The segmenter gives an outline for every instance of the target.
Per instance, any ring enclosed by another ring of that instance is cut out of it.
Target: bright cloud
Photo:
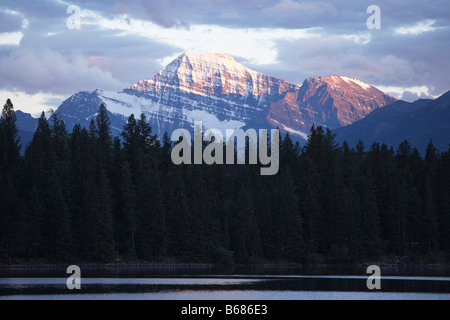
[[[432,89],[434,89],[424,85],[422,86],[405,87],[393,86],[377,86],[377,88],[381,90],[398,98],[398,99],[411,100],[409,97],[412,96],[416,100],[419,98],[437,98],[438,96],[432,94]]]
[[[23,37],[23,33],[21,32],[12,32],[8,33],[0,33],[0,46],[3,45],[13,45],[18,46],[20,42]]]
[[[56,110],[62,102],[70,96],[56,95],[52,94],[39,92],[35,94],[29,94],[25,92],[21,91],[0,90],[0,106],[3,106],[7,99],[11,99],[13,103],[16,110],[20,110],[27,113],[31,113],[33,116],[38,117],[42,111],[47,111],[51,109]]]
[[[283,40],[289,40],[312,39],[320,36],[319,28],[303,29],[263,28],[233,28],[214,25],[194,25],[189,28],[178,27],[172,28],[165,28],[151,22],[142,20],[131,19],[127,16],[123,16],[112,19],[107,19],[91,13],[90,18],[98,24],[102,28],[106,30],[114,30],[121,31],[123,36],[130,35],[137,35],[171,45],[183,48],[184,52],[200,53],[211,52],[222,52],[243,58],[255,64],[269,64],[277,62],[277,54],[276,41]],[[166,62],[174,55],[163,61]]]
[[[419,35],[426,32],[430,32],[436,30],[437,28],[432,26],[437,22],[434,20],[427,20],[418,23],[412,26],[403,27],[399,27],[395,29],[395,32],[402,35]]]

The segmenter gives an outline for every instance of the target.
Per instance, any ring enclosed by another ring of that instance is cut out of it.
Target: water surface
[[[258,301],[281,300],[450,300],[450,269],[382,269],[382,291],[372,291],[366,288],[368,276],[363,268],[322,268],[305,269],[301,268],[241,268],[233,269],[197,268],[82,268],[81,290],[67,290],[67,276],[63,267],[52,269],[0,269],[0,300],[254,300]]]

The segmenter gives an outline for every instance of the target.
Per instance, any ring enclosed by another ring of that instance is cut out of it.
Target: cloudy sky
[[[101,89],[119,91],[143,79],[149,79],[173,59],[183,52],[203,53],[208,52],[220,52],[232,55],[238,61],[253,69],[300,84],[309,76],[343,75],[352,76],[408,101],[426,97],[437,97],[450,89],[450,7],[447,0],[337,0],[332,1],[272,0],[209,1],[199,0],[121,0],[38,0],[0,0],[0,103],[11,97],[16,108],[34,114],[51,107],[56,109],[62,102],[77,91]],[[381,30],[370,30],[366,25],[371,15],[366,9],[372,5],[378,5],[381,11]],[[68,28],[75,25],[77,12],[81,21],[80,29]],[[81,11],[67,10],[72,5],[77,6]]]

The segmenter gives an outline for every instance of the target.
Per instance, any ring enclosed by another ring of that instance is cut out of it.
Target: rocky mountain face
[[[367,84],[353,78],[339,76],[317,77],[309,78],[300,86],[288,82],[250,69],[237,62],[230,56],[222,54],[182,54],[151,79],[142,81],[120,92],[106,92],[99,90],[92,92],[79,92],[64,102],[57,111],[70,127],[77,123],[87,127],[91,119],[96,115],[99,106],[102,102],[110,113],[114,135],[122,130],[126,120],[132,114],[139,116],[142,112],[146,115],[155,133],[161,136],[166,132],[170,133],[177,128],[191,129],[195,120],[202,120],[205,128],[216,128],[221,130],[243,128],[279,128],[283,131],[305,138],[313,124],[325,126],[334,129],[351,124],[363,118],[376,109],[384,107],[396,101],[396,99]]]
[[[203,55],[183,54],[150,80],[140,82],[124,91],[125,93],[142,97],[169,108],[161,108],[150,113],[151,122],[160,124],[172,118],[178,128],[192,125],[192,113],[214,115],[219,121],[226,122],[222,125],[239,125],[259,127],[278,127],[285,131],[304,136],[310,129],[313,124],[336,128],[350,124],[361,119],[374,110],[396,101],[393,97],[387,95],[375,88],[352,78],[336,76],[309,78],[300,86],[251,70],[236,62],[232,57],[221,54],[207,54]]]
[[[142,108],[152,124],[162,125],[169,132],[177,128],[191,128],[194,120],[203,120],[205,127],[222,129],[232,129],[255,125],[259,127],[267,126],[267,114],[271,104],[283,98],[287,92],[296,90],[297,86],[276,78],[251,70],[236,62],[232,57],[221,54],[209,54],[201,55],[185,54],[179,57],[148,81],[143,81],[123,91],[124,93],[146,99],[152,102],[152,106]]]
[[[301,87],[296,87],[294,91],[288,92],[279,100],[271,104],[267,118],[273,125],[281,125],[280,127],[292,132],[298,131],[308,133],[313,124],[325,126],[331,129],[343,127],[353,123],[363,118],[376,109],[384,107],[396,101],[396,99],[367,84],[353,78],[334,75],[326,77],[314,77],[306,79]]]

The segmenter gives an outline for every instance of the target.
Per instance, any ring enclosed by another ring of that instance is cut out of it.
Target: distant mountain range
[[[450,145],[450,91],[435,100],[419,100],[413,103],[409,103],[404,101],[398,101],[384,108],[375,111],[365,118],[349,126],[335,130],[339,142],[347,141],[351,147],[356,145],[361,139],[368,148],[375,142],[385,143],[389,146],[398,147],[401,142],[407,140],[423,154],[432,138],[435,147],[442,151],[448,150]]]
[[[352,125],[370,115],[369,119],[389,105],[395,104],[394,112],[402,106],[409,111],[426,102],[417,102],[417,105],[399,101],[376,88],[354,78],[336,75],[324,77],[307,78],[301,86],[252,70],[235,61],[233,57],[222,54],[182,54],[148,81],[144,80],[120,92],[110,92],[99,90],[77,93],[62,103],[56,112],[61,115],[70,130],[76,123],[88,127],[90,122],[96,115],[101,103],[107,107],[112,123],[112,135],[117,135],[122,131],[128,117],[132,114],[139,116],[142,112],[146,115],[154,132],[160,136],[179,128],[193,129],[193,121],[202,120],[205,128],[230,129],[245,128],[280,128],[284,133],[288,132],[298,139],[305,139],[312,125],[325,126],[333,130],[348,126],[348,130],[336,131],[339,138],[358,136]],[[18,114],[18,125],[25,146],[34,130],[31,116],[24,114]]]

